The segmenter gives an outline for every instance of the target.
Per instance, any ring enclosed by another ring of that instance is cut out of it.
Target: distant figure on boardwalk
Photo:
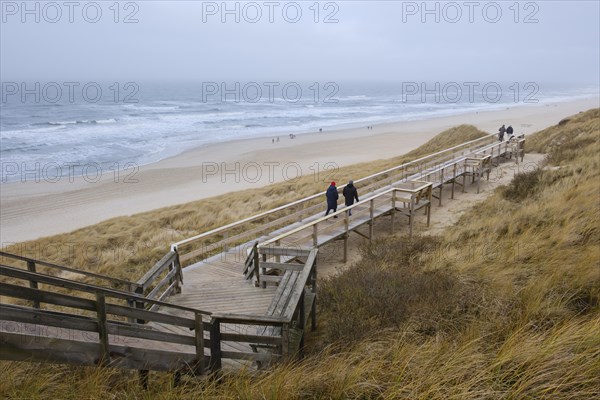
[[[350,206],[354,204],[354,200],[359,201],[357,190],[353,183],[353,180],[350,180],[348,184],[344,187],[343,191],[343,195],[345,199],[345,204],[346,206]],[[351,210],[352,209],[348,210],[348,216],[353,215]]]
[[[514,131],[511,125],[509,125],[506,130],[507,136],[508,134],[508,139],[510,140],[512,138]]]
[[[498,135],[499,141],[503,141],[504,135],[506,131],[505,125],[504,124],[499,128],[499,132]]]
[[[336,187],[336,183],[335,182],[331,182],[331,184],[327,190],[326,192],[327,204],[327,210],[325,215],[327,216],[330,211],[333,210],[334,214],[337,210],[337,202],[339,198],[339,195]],[[337,215],[333,217],[337,219]]]

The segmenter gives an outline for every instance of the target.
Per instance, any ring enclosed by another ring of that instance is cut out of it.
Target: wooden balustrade
[[[221,251],[226,251],[231,247],[242,243],[250,237],[256,237],[275,228],[286,226],[291,221],[301,221],[310,216],[314,215],[316,211],[321,209],[325,192],[321,192],[239,221],[209,231],[172,244],[172,250],[177,250],[180,255],[180,260],[185,266],[196,261],[202,260]],[[412,180],[411,175],[420,174],[432,167],[433,164],[456,158],[458,154],[469,154],[478,149],[493,143],[497,140],[495,135],[489,135],[420,158],[360,179],[355,180],[355,184],[361,184],[361,191],[366,192],[383,189],[395,182],[406,180]],[[346,185],[341,185],[338,190],[342,190]]]

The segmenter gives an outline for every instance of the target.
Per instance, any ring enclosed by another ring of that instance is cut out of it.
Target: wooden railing
[[[79,281],[87,278],[102,287],[109,287],[132,293],[144,297],[148,300],[163,300],[173,294],[180,292],[183,279],[178,252],[171,251],[160,260],[137,282],[133,282],[74,268],[34,259],[6,252],[0,252],[0,257],[17,261],[16,267],[26,267],[29,272],[38,272],[43,273],[47,272],[51,275],[61,276],[61,272],[69,272],[70,280]],[[146,302],[137,302],[136,307],[147,307],[154,310],[159,306]],[[38,287],[38,282],[31,280],[30,287],[34,289]],[[19,262],[25,263],[19,266]],[[34,307],[39,306],[34,303]],[[80,279],[76,279],[79,275]]]
[[[175,251],[170,251],[149,270],[137,283],[136,293],[144,295],[146,299],[162,301],[172,294],[176,294],[181,292],[181,285],[183,282],[183,277],[178,253]],[[158,305],[151,305],[150,310],[156,309]]]
[[[209,256],[217,253],[226,251],[230,248],[243,243],[250,238],[257,237],[266,232],[272,231],[295,222],[300,222],[321,210],[325,191],[293,202],[236,222],[209,231],[172,244],[171,248],[179,252],[181,262],[183,266],[205,259]],[[355,180],[355,184],[361,184],[361,192],[369,192],[383,188],[395,182],[405,180],[410,176],[429,170],[440,164],[453,159],[461,155],[467,155],[478,149],[497,141],[496,135],[490,135],[461,144],[363,178]],[[341,185],[337,190],[342,190],[346,185]]]
[[[250,279],[254,277],[257,284],[260,284],[259,258],[258,247],[258,242],[255,242],[253,246],[248,255],[244,264],[243,274],[246,279]]]
[[[183,371],[199,374],[221,371],[224,360],[246,360],[266,365],[293,354],[303,343],[302,331],[306,320],[305,305],[309,304],[315,325],[316,261],[316,250],[294,254],[308,257],[305,265],[296,271],[297,279],[281,285],[285,292],[269,315],[257,316],[229,314],[213,314],[200,310],[176,305],[135,293],[81,282],[0,264],[0,276],[21,284],[0,282],[0,294],[3,298],[0,308],[0,359],[40,361],[137,369],[147,378],[147,370]],[[168,272],[162,280],[177,279],[177,255],[169,253],[146,274],[139,284],[140,289],[158,279],[160,271]],[[294,249],[262,249],[261,255],[291,253]],[[227,343],[247,343],[249,351],[237,351]],[[266,352],[252,352],[250,348],[271,348]],[[256,259],[260,250],[255,245]],[[6,299],[12,299],[14,304],[9,304]],[[34,306],[25,306],[30,301]],[[305,294],[307,283],[310,287]]]
[[[38,272],[38,268],[42,266],[42,270],[53,271],[56,275],[60,275],[60,273],[65,272],[72,276],[74,274],[77,276],[88,278],[101,285],[115,288],[123,290],[135,292],[137,285],[136,283],[121,279],[111,277],[79,269],[64,266],[52,263],[1,251],[0,252],[0,261],[5,262],[5,258],[11,260],[15,260],[18,262],[24,262],[27,269],[31,272]],[[32,288],[36,288],[36,282],[31,281]]]
[[[31,300],[37,308],[14,304],[0,304],[2,358],[12,360],[27,359],[88,365],[105,365],[143,370],[175,370],[193,367],[195,373],[205,373],[205,348],[210,348],[210,341],[204,340],[204,332],[211,329],[203,320],[203,316],[209,317],[210,313],[150,299],[129,292],[93,285],[4,265],[0,265],[0,275],[26,283],[22,285],[0,283],[0,295],[22,302]],[[133,303],[151,304],[161,307],[162,313],[128,306]],[[168,325],[181,334],[153,328],[153,324]],[[176,316],[164,312],[170,309],[180,314]],[[60,288],[69,290],[69,294],[59,293]],[[33,281],[44,288],[31,287]],[[47,327],[58,328],[49,331]]]
[[[363,210],[352,214],[352,219],[357,220],[363,214],[368,214],[368,219],[363,223],[368,223],[372,227],[376,217],[395,210],[399,207],[399,203],[403,202],[407,204],[406,210],[413,216],[415,211],[423,206],[430,206],[432,184],[428,182],[420,182],[411,193],[407,195],[407,189],[393,187],[376,194],[328,215],[324,216],[283,233],[259,244],[259,249],[267,248],[281,242],[290,237],[305,232],[303,236],[295,239],[294,243],[301,243],[304,238],[312,238],[312,247],[318,247],[324,243],[321,236],[327,236],[327,241],[342,235],[347,236],[349,232],[350,218],[349,211],[366,206]],[[378,206],[386,209],[382,214],[375,213]],[[368,236],[372,238],[372,228]],[[343,229],[339,229],[343,225]]]
[[[377,204],[391,210],[392,220],[392,231],[394,226],[394,216],[398,203],[402,201],[402,197],[398,198],[398,191],[406,194],[406,190],[391,187],[340,210],[297,227],[259,244],[259,248],[281,243],[290,237],[296,235],[294,242],[286,241],[288,246],[294,243],[302,243],[303,239],[312,237],[312,246],[317,247],[324,243],[323,236],[328,236],[328,241],[332,239],[332,232],[337,230],[336,237],[342,236],[347,237],[349,230],[349,211],[353,211],[353,220],[362,214],[368,214],[369,233],[368,238],[372,237],[373,224],[376,214]],[[413,182],[420,182],[424,185],[419,188],[417,193],[407,199],[409,206],[404,214],[410,216],[415,214],[420,198],[427,198],[427,207],[431,206],[432,189],[435,184],[439,186],[459,176],[464,176],[466,171],[465,164],[470,157],[479,156],[485,161],[481,163],[481,171],[476,172],[481,176],[484,169],[488,167],[487,161],[510,152],[508,141],[500,142],[495,140],[494,142],[481,147],[473,151],[454,158],[450,161],[440,162],[433,166],[408,176],[412,179],[421,179]],[[347,257],[347,243],[344,245],[344,261]],[[453,173],[444,175],[444,169],[453,171]],[[412,220],[409,224],[410,234],[412,234]],[[305,232],[304,236],[297,237],[300,232]],[[343,225],[344,229],[340,232],[339,227]],[[362,208],[362,211],[354,212],[358,208]],[[519,148],[524,147],[520,143]],[[337,219],[342,215],[343,219]]]
[[[307,260],[302,267],[290,273],[290,265],[269,263],[269,268],[274,269],[279,268],[283,274],[275,295],[265,316],[254,316],[225,313],[213,313],[211,321],[211,353],[215,363],[220,363],[220,359],[245,360],[256,362],[258,366],[265,366],[303,351],[305,337],[304,332],[308,318],[311,318],[311,328],[316,329],[316,285],[317,249],[309,250],[288,249],[277,247],[264,247],[259,249],[261,255],[282,256],[294,257],[305,256]],[[242,343],[248,343],[254,351],[222,351],[220,343],[227,341]],[[232,325],[236,326],[235,330],[226,329]],[[211,366],[216,369],[220,368],[220,364]]]

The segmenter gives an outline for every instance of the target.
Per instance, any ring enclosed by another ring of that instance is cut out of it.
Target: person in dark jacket
[[[509,125],[506,130],[506,133],[508,136],[509,141],[512,137],[514,132],[514,130],[511,125]]]
[[[328,214],[332,209],[334,213],[337,211],[337,203],[339,196],[336,186],[336,182],[331,182],[331,184],[329,187],[326,192],[327,204],[327,210],[325,215],[329,215]],[[337,215],[333,217],[337,219]]]
[[[504,135],[506,131],[505,125],[504,124],[499,128],[498,137],[499,141],[503,141]]]
[[[354,187],[353,182],[354,181],[350,180],[343,190],[343,195],[345,199],[345,204],[346,206],[350,206],[354,204],[354,200],[359,201],[357,190],[355,186]],[[348,216],[352,215],[351,210],[348,210]]]

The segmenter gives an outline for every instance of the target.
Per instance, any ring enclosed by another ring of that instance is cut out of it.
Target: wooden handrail
[[[279,235],[260,244],[260,246],[267,246],[310,227],[313,226],[315,232],[313,233],[314,239],[314,244],[316,247],[318,234],[316,228],[317,224],[341,214],[345,214],[349,210],[360,205],[368,203],[391,192],[397,192],[397,189],[392,188],[382,192],[378,193],[343,209],[325,216],[296,228],[291,231]],[[447,168],[460,163],[467,159],[471,155],[477,154],[495,148],[496,146],[500,147],[509,141],[504,141],[502,142],[495,142],[474,150],[473,152],[466,154],[454,159],[450,162],[445,162],[442,166],[430,171],[421,171],[418,173],[409,176],[409,178],[425,177],[429,176],[439,169],[443,168]],[[491,158],[491,155],[487,155]]]
[[[89,293],[103,293],[111,297],[129,301],[150,303],[150,304],[172,308],[193,313],[199,312],[205,315],[211,315],[211,313],[206,311],[191,308],[165,302],[149,299],[139,294],[99,286],[91,284],[83,283],[66,279],[43,274],[26,271],[6,265],[0,264],[0,275],[29,281],[33,280],[42,283],[65,288],[77,290]]]
[[[160,260],[139,280],[138,279],[137,285],[143,288],[145,291],[154,281],[171,263],[175,261],[177,254],[174,250],[168,253]]]
[[[171,250],[176,250],[181,246],[228,230],[246,223],[254,221],[272,214],[321,197],[326,193],[324,191],[284,205],[275,208],[258,214],[229,224],[189,238],[182,240],[171,245]],[[452,152],[462,147],[467,147],[473,144],[487,140],[495,139],[495,135],[489,135],[466,142],[440,151],[383,171],[355,180],[355,183],[360,183],[391,172],[420,162],[429,159],[436,157],[443,153]],[[347,185],[341,185],[338,190],[342,189]]]
[[[335,217],[339,215],[344,214],[348,211],[360,205],[368,204],[372,201],[387,194],[402,190],[400,190],[393,187],[384,191],[371,196],[335,212],[319,218],[268,240],[260,244],[258,248],[263,247],[282,240],[289,236],[299,232],[312,226],[315,231],[312,235],[317,236],[316,228],[317,224]],[[455,159],[450,162],[444,164],[444,168],[463,162],[470,155],[486,151],[498,145],[499,142],[487,145]],[[422,171],[410,176],[412,177],[429,176],[431,173],[427,171]],[[314,240],[314,245],[316,246],[317,241],[315,237]]]
[[[117,278],[110,277],[103,275],[90,272],[60,265],[27,257],[5,252],[0,250],[0,257],[6,257],[28,262],[29,263],[33,262],[34,264],[52,268],[58,269],[91,277],[108,281],[124,286],[131,287],[136,285],[136,283],[121,279]]]
[[[259,249],[270,245],[287,237],[299,232],[312,226],[313,227],[322,222],[330,219],[342,214],[344,214],[348,211],[360,205],[364,205],[374,199],[395,191],[395,188],[391,188],[384,191],[369,197],[362,200],[335,212],[319,218],[275,237],[259,244]]]

